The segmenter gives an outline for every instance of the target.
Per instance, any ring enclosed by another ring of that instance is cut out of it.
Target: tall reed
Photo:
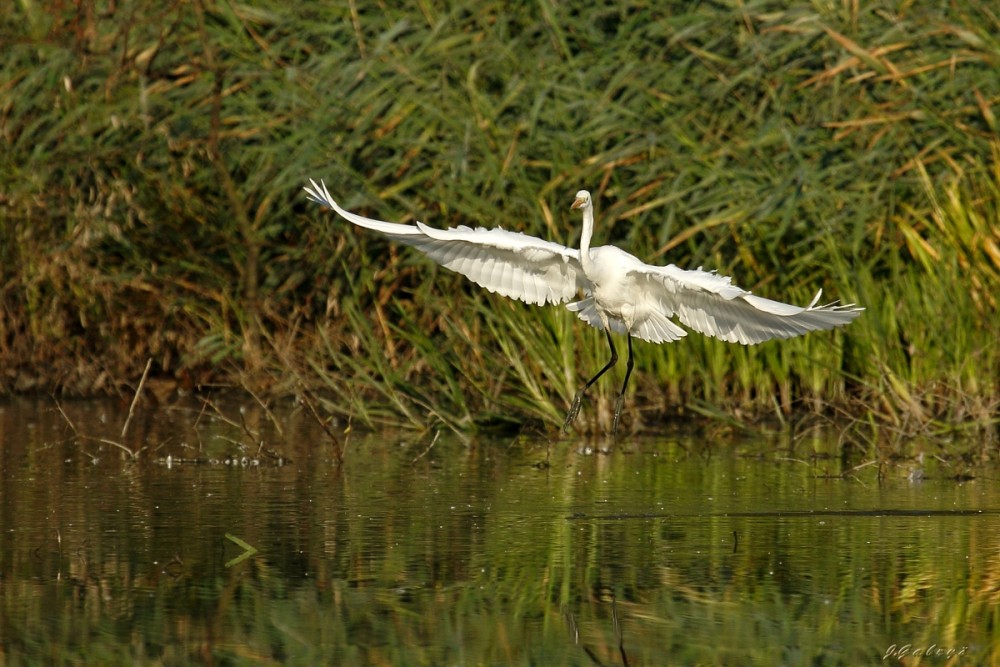
[[[0,10],[3,98],[0,108],[0,368],[1,390],[121,391],[153,357],[155,373],[194,386],[222,381],[285,394],[303,387],[326,389],[329,411],[360,423],[445,424],[457,430],[510,421],[556,426],[578,383],[605,360],[605,342],[566,312],[510,304],[480,292],[411,253],[349,228],[307,204],[299,189],[308,177],[323,177],[343,205],[381,218],[441,225],[501,225],[568,244],[577,243],[579,222],[567,210],[573,191],[588,187],[599,205],[598,242],[619,244],[646,260],[719,270],[760,295],[804,303],[821,287],[829,298],[858,302],[870,309],[846,331],[744,349],[693,336],[669,347],[640,346],[629,420],[648,426],[692,411],[744,420],[799,411],[865,413],[903,430],[961,422],[995,423],[1000,365],[996,348],[998,155],[994,107],[1000,99],[1000,24],[981,3],[910,7],[806,4],[783,10],[757,1],[738,6],[540,5],[511,8],[497,2],[399,7],[244,5],[174,2],[155,9],[127,0],[110,8],[88,0],[71,6],[7,2]],[[604,423],[619,379],[609,379],[593,393],[592,429]]]

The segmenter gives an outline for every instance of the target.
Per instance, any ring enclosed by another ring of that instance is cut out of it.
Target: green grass
[[[636,345],[637,366],[625,424],[637,428],[700,413],[751,425],[763,416],[783,422],[801,411],[909,432],[996,425],[1000,401],[997,296],[1000,285],[1000,152],[994,108],[1000,100],[1000,21],[987,2],[959,2],[947,7],[807,3],[785,11],[765,2],[657,9],[641,5],[527,6],[469,2],[409,9],[183,3],[162,5],[77,3],[73,9],[19,2],[0,9],[0,91],[0,391],[119,392],[136,379],[150,357],[156,374],[190,386],[222,382],[280,394],[322,388],[326,409],[350,423],[469,430],[510,422],[557,427],[577,386],[607,359],[604,338],[559,309],[538,309],[490,296],[409,251],[352,228],[307,202],[300,189],[309,177],[324,178],[342,205],[383,219],[506,227],[575,245],[579,222],[567,208],[576,189],[589,188],[598,205],[597,243],[616,243],[649,261],[716,269],[761,295],[805,304],[820,287],[828,299],[859,303],[869,310],[846,330],[746,349],[693,336],[669,346]],[[606,430],[621,375],[595,386],[580,426]]]

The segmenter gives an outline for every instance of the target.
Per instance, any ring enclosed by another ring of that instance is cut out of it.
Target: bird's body
[[[590,293],[599,313],[604,313],[607,317],[619,320],[631,331],[636,320],[645,317],[644,299],[634,297],[642,294],[638,281],[637,270],[641,270],[642,263],[634,256],[614,246],[600,246],[589,250],[587,254],[591,261],[583,263],[584,273],[590,285]]]
[[[688,334],[672,318],[700,333],[734,343],[753,344],[774,338],[786,338],[817,330],[829,329],[849,323],[864,310],[847,304],[816,307],[821,291],[807,308],[761,298],[732,284],[731,279],[711,272],[650,265],[614,246],[589,247],[594,227],[593,205],[589,192],[579,191],[571,208],[583,210],[583,229],[578,250],[509,230],[460,227],[441,231],[423,224],[407,225],[370,219],[344,210],[334,201],[325,186],[312,181],[305,189],[311,199],[328,207],[353,224],[379,232],[418,249],[446,268],[459,272],[490,291],[536,305],[564,303],[588,324],[605,331],[613,358],[577,393],[563,427],[567,427],[578,413],[585,390],[617,362],[617,355],[610,333],[628,334],[629,355],[626,376],[616,407],[614,427],[617,431],[623,398],[633,364],[631,336],[654,343],[672,342]],[[582,291],[584,299],[572,301]]]

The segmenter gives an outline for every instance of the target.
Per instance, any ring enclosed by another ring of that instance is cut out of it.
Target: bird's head
[[[591,196],[589,192],[585,190],[581,190],[576,193],[576,197],[570,209],[586,209],[592,206]]]

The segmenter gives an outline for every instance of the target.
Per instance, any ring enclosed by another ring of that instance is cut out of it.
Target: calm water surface
[[[341,463],[329,438],[304,411],[285,407],[271,420],[259,409],[233,403],[138,410],[125,440],[120,434],[129,406],[106,402],[62,403],[65,416],[47,399],[0,404],[0,664],[581,665],[821,665],[914,664],[917,650],[922,664],[995,664],[1000,658],[993,636],[1000,624],[1000,497],[995,470],[978,471],[974,480],[956,481],[953,471],[929,457],[921,470],[893,466],[881,483],[874,465],[842,478],[835,435],[797,442],[710,442],[700,438],[621,440],[611,452],[594,452],[608,443],[575,440],[471,440],[397,433],[348,436]],[[140,452],[135,458],[103,438]],[[257,550],[250,556],[237,539]]]

